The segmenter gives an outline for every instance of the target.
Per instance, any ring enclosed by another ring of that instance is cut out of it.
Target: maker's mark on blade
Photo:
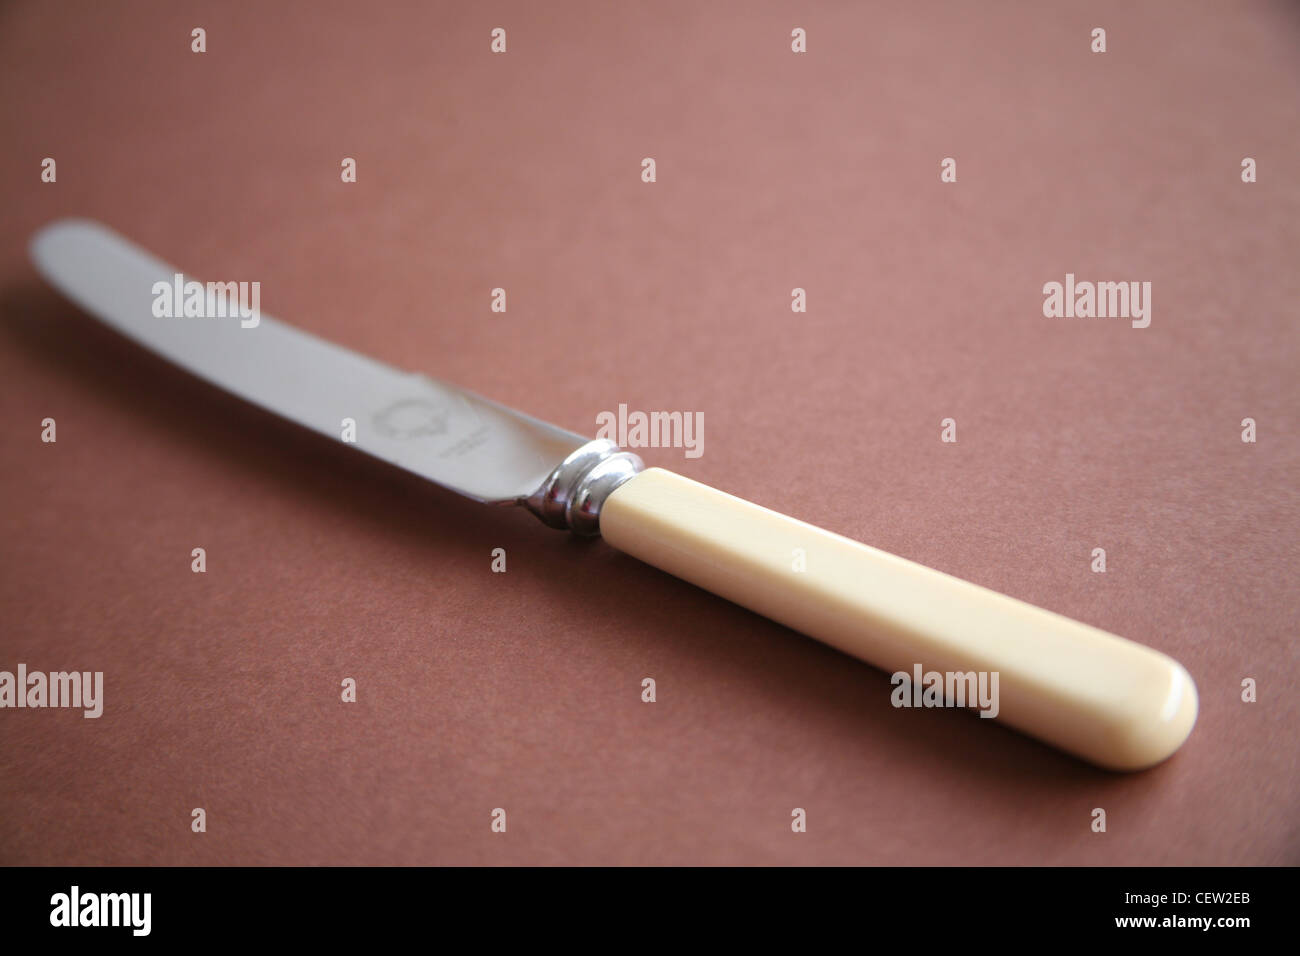
[[[440,459],[457,458],[468,454],[489,440],[490,428],[482,419],[472,402],[463,396],[448,397],[406,397],[389,403],[371,416],[373,426],[379,435],[396,442],[429,441],[432,445],[431,453]]]
[[[409,398],[395,401],[373,415],[373,425],[380,434],[395,440],[405,440],[443,436],[447,433],[450,413],[446,403],[422,398]]]

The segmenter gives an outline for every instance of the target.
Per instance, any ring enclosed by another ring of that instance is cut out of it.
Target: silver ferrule
[[[601,506],[612,491],[646,466],[637,455],[624,451],[607,438],[599,438],[580,447],[561,462],[534,493],[523,501],[525,507],[552,528],[567,528],[577,535],[599,535],[601,531]]]
[[[569,529],[578,535],[590,536],[599,534],[599,519],[601,507],[610,493],[643,469],[644,464],[637,454],[623,451],[609,439],[597,439],[583,445],[568,456],[548,477],[541,487],[522,503],[548,526],[560,529]]]

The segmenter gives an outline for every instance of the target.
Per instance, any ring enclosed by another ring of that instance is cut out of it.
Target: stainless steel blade
[[[587,439],[451,385],[386,365],[265,316],[246,328],[237,317],[155,317],[155,283],[173,284],[179,271],[102,225],[89,220],[67,219],[42,228],[31,240],[31,255],[42,276],[76,303],[116,330],[185,369],[258,406],[338,441],[343,434],[343,419],[355,421],[355,448],[473,499],[495,503],[525,503]]]

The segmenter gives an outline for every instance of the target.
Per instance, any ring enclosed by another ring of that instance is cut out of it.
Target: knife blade
[[[606,440],[587,439],[441,381],[393,368],[263,315],[253,324],[226,318],[158,315],[154,306],[163,287],[208,289],[99,223],[76,219],[54,222],[34,234],[30,253],[39,272],[66,296],[115,330],[213,384],[298,424],[339,441],[351,421],[355,448],[480,502],[525,507],[550,526],[603,537],[613,547],[894,674],[896,707],[931,701],[971,708],[1104,768],[1142,770],[1169,758],[1189,736],[1199,710],[1195,684],[1182,664],[1151,648],[829,532],[659,468],[645,469],[639,457]],[[990,709],[982,694],[990,684],[998,699]]]
[[[251,327],[233,317],[160,317],[153,314],[158,288],[194,284],[207,286],[158,259],[101,224],[84,220],[61,220],[37,232],[30,245],[33,261],[46,280],[109,326],[188,371],[282,417],[339,440],[345,418],[355,422],[355,448],[478,501],[509,504],[532,493],[565,457],[589,441],[584,437],[507,408],[465,390],[418,374],[401,371],[264,315]]]

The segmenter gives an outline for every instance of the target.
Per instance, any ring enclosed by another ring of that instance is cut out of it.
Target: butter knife
[[[444,382],[388,366],[266,316],[247,323],[231,318],[159,316],[155,307],[164,285],[184,289],[192,279],[107,228],[89,220],[67,219],[45,226],[31,240],[32,261],[47,281],[102,322],[180,367],[270,412],[339,441],[344,420],[354,423],[353,447],[476,501],[525,507],[550,527],[603,537],[613,547],[896,675],[929,672],[952,675],[997,674],[997,720],[1102,767],[1126,771],[1148,768],[1172,755],[1190,734],[1199,708],[1195,684],[1183,665],[1156,650],[799,521],[660,468],[644,468],[640,458],[607,440],[590,440]]]

